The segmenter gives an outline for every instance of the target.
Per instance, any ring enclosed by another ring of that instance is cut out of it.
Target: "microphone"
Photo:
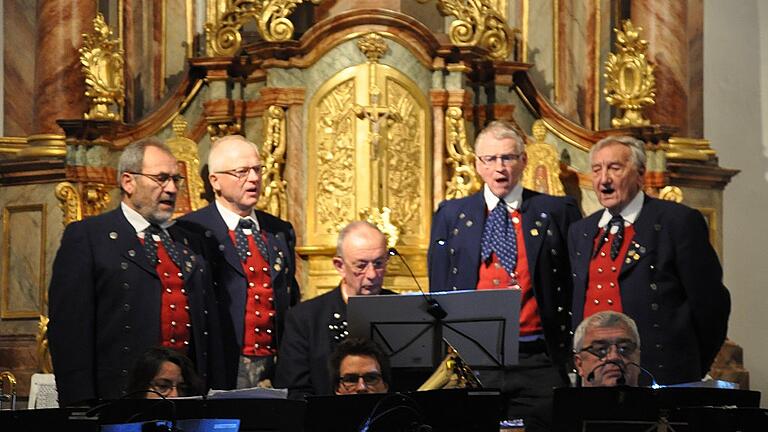
[[[621,375],[617,380],[617,385],[626,385],[626,376],[625,364],[617,360],[609,360],[594,367],[587,376],[587,381],[591,383],[594,382],[595,376],[597,370],[606,366],[612,364],[618,367],[620,371]]]
[[[640,371],[646,374],[651,380],[651,388],[656,389],[661,388],[662,386],[658,384],[653,374],[647,369],[634,362],[630,362],[625,366],[633,366],[637,367]]]
[[[427,304],[426,312],[439,321],[447,317],[447,313],[438,302],[424,291],[415,275],[405,259],[394,247],[388,249],[389,256],[398,256],[400,260],[408,271],[424,299]]]

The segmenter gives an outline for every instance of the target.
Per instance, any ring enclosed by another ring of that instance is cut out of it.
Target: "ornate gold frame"
[[[263,122],[264,139],[261,151],[261,156],[265,171],[262,176],[262,194],[256,207],[283,219],[288,219],[287,202],[287,183],[282,176],[285,164],[286,141],[285,120],[285,112],[283,108],[275,105],[270,105],[264,113]]]

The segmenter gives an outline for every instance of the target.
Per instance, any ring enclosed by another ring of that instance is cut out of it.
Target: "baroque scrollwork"
[[[556,148],[552,145],[544,141],[547,133],[546,127],[543,121],[539,119],[533,123],[532,128],[533,142],[526,145],[526,152],[528,161],[524,170],[522,178],[523,187],[539,192],[557,196],[565,196],[565,191],[559,177],[560,169],[560,163]]]
[[[287,183],[282,176],[285,163],[286,142],[285,121],[285,113],[282,107],[272,105],[266,111],[263,119],[264,123],[264,139],[261,151],[265,171],[262,176],[262,195],[257,205],[258,208],[281,218],[287,219],[287,200],[286,189]]]
[[[103,210],[107,207],[111,200],[109,193],[110,187],[100,183],[83,185],[83,190],[81,202],[82,206],[82,213],[83,217],[95,216],[102,213]]]
[[[465,197],[480,189],[480,181],[473,167],[474,155],[468,143],[462,109],[458,107],[450,107],[446,110],[445,119],[446,148],[449,156],[446,160],[452,175],[446,185],[446,199],[452,199]]]
[[[77,221],[82,220],[83,215],[82,213],[80,197],[77,190],[73,184],[69,182],[61,182],[55,186],[55,196],[60,201],[60,205],[63,215],[63,225],[66,226],[71,223]]]
[[[349,221],[353,219],[355,191],[354,177],[355,169],[355,151],[354,128],[355,116],[350,108],[353,104],[355,88],[354,80],[348,80],[338,85],[319,102],[319,120],[315,127],[315,135],[318,139],[317,152],[317,204],[316,214],[322,231],[327,234],[335,235]]]
[[[38,324],[38,332],[36,336],[37,351],[39,366],[40,370],[44,373],[53,373],[53,369],[47,336],[49,317],[40,314]]]
[[[514,47],[514,35],[520,31],[509,28],[502,14],[494,8],[493,4],[488,0],[437,0],[437,7],[440,13],[446,16],[452,16],[456,18],[449,26],[448,34],[452,43],[457,46],[477,46],[487,49],[489,59],[494,60],[504,60],[508,58]]]
[[[604,92],[608,103],[623,110],[623,116],[613,118],[611,122],[613,127],[641,126],[650,124],[649,120],[643,117],[642,110],[644,106],[655,104],[655,87],[654,66],[649,63],[646,57],[648,42],[640,38],[641,27],[635,27],[630,20],[624,20],[622,24],[622,30],[614,29],[617,36],[616,48],[618,53],[610,53],[605,64],[605,76],[607,80]]]
[[[257,24],[258,31],[263,39],[270,42],[276,42],[289,40],[293,36],[294,26],[288,17],[303,0],[235,0],[230,5],[217,23],[206,23],[205,28],[208,52],[209,55],[218,56],[234,56],[239,49],[242,43],[241,29],[247,21],[254,20]],[[319,4],[321,0],[310,0],[314,4]]]
[[[123,51],[120,47],[120,39],[110,39],[113,33],[106,24],[103,15],[99,13],[93,21],[93,34],[82,34],[83,40],[83,45],[79,50],[81,63],[87,89],[84,95],[90,99],[90,111],[84,114],[84,119],[111,120],[119,121],[121,117],[119,110],[115,112],[111,110],[114,105],[122,107],[124,103],[123,61]]]

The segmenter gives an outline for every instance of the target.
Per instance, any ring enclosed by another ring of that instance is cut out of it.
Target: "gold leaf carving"
[[[681,203],[683,200],[683,191],[679,187],[675,186],[666,186],[659,191],[659,199],[671,201],[678,203]]]
[[[617,38],[616,47],[618,53],[610,53],[605,64],[605,76],[607,80],[604,92],[608,103],[619,108],[624,111],[622,117],[612,118],[611,125],[616,128],[623,127],[649,125],[649,120],[643,117],[642,110],[644,106],[655,104],[655,87],[654,66],[647,61],[646,54],[648,42],[640,38],[641,27],[635,28],[630,20],[624,20],[622,24],[623,31],[615,28]]]
[[[524,170],[522,178],[522,183],[523,187],[540,192],[558,196],[565,196],[564,189],[559,177],[560,167],[559,159],[556,148],[552,145],[544,141],[546,134],[546,127],[542,120],[536,120],[532,126],[533,142],[525,146],[528,161]]]
[[[84,114],[84,119],[113,120],[119,121],[121,117],[119,112],[112,111],[112,105],[124,106],[123,66],[124,62],[119,39],[110,39],[113,33],[106,24],[103,16],[100,12],[93,21],[94,32],[90,34],[82,34],[83,40],[83,45],[79,50],[81,63],[87,89],[84,95],[90,99],[90,111]]]
[[[392,210],[393,217],[397,220],[403,234],[417,234],[421,232],[421,197],[424,193],[421,189],[423,175],[426,169],[422,151],[426,144],[421,138],[425,136],[424,129],[424,114],[408,91],[393,80],[387,80],[388,112],[396,114],[387,119],[386,134],[386,182],[387,204]]]
[[[392,221],[392,210],[387,207],[383,207],[381,210],[377,208],[362,208],[359,213],[361,221],[362,219],[376,226],[385,236],[387,240],[387,247],[390,248],[396,247],[398,243],[400,232],[399,228]]]
[[[318,139],[317,152],[317,207],[316,212],[319,222],[320,231],[334,236],[349,221],[354,217],[353,210],[355,206],[354,198],[355,194],[354,177],[355,167],[354,114],[350,108],[353,104],[355,85],[352,79],[338,85],[319,102],[319,122],[315,126],[315,135]]]
[[[493,4],[488,0],[437,0],[437,7],[440,13],[446,16],[452,16],[457,18],[450,23],[448,34],[452,43],[457,46],[479,46],[488,50],[488,57],[493,60],[504,60],[508,58],[514,46],[514,36],[519,30],[509,28],[502,14],[494,8]]]
[[[40,370],[44,373],[53,373],[53,369],[47,336],[49,317],[40,314],[38,324],[38,332],[36,336],[37,351],[39,366]]]
[[[264,116],[264,141],[261,151],[265,171],[262,177],[262,195],[257,205],[258,208],[281,218],[287,219],[287,202],[286,189],[287,183],[282,177],[285,161],[286,142],[285,127],[285,113],[282,107],[272,105],[267,110]]]
[[[446,110],[445,119],[446,147],[449,157],[445,160],[452,172],[450,180],[446,184],[446,199],[452,199],[465,197],[479,190],[481,186],[481,182],[474,168],[474,154],[468,143],[462,109],[458,107],[450,107]]]
[[[177,205],[174,215],[179,216],[198,209],[206,203],[202,197],[204,190],[204,185],[203,180],[200,174],[200,162],[197,143],[186,137],[188,123],[181,114],[177,114],[174,119],[172,125],[174,136],[165,141],[176,158],[186,178],[185,184],[181,189],[177,198]]]
[[[109,193],[111,187],[98,183],[93,184],[88,184],[83,186],[83,190],[81,202],[82,204],[82,213],[84,217],[94,216],[102,213],[103,210],[107,207],[111,200]]]
[[[82,213],[79,194],[74,185],[68,182],[61,182],[56,185],[55,190],[55,196],[60,202],[60,207],[63,213],[63,225],[66,226],[71,223],[77,221],[82,220]]]
[[[389,49],[382,36],[376,33],[369,33],[358,40],[357,45],[361,52],[367,57],[369,62],[377,63]]]
[[[293,35],[294,27],[288,17],[303,0],[234,0],[227,9],[218,23],[206,23],[205,28],[208,54],[214,56],[234,56],[240,48],[242,43],[242,38],[240,31],[243,25],[250,20],[256,21],[258,30],[263,39],[270,42],[288,41]],[[315,4],[319,4],[321,0],[310,0]]]

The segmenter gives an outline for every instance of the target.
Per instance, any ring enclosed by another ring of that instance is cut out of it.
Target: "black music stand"
[[[680,432],[706,430],[698,427],[702,413],[699,409],[705,407],[740,407],[726,410],[720,413],[734,415],[734,409],[745,408],[752,411],[759,406],[760,393],[753,391],[712,388],[664,387],[656,389],[641,387],[617,387],[563,388],[555,389],[554,398],[554,409],[555,431],[605,432],[618,430],[630,432],[647,432],[661,430]],[[709,416],[717,413],[709,410]]]
[[[390,363],[393,368],[436,368],[445,356],[444,339],[458,351],[466,363],[474,369],[510,367],[518,363],[519,318],[521,291],[516,289],[499,289],[497,290],[461,291],[432,293],[431,297],[437,301],[448,314],[444,319],[438,320],[428,313],[426,299],[419,293],[390,296],[354,296],[349,298],[348,309],[349,332],[351,336],[371,339],[378,343],[390,355]]]

